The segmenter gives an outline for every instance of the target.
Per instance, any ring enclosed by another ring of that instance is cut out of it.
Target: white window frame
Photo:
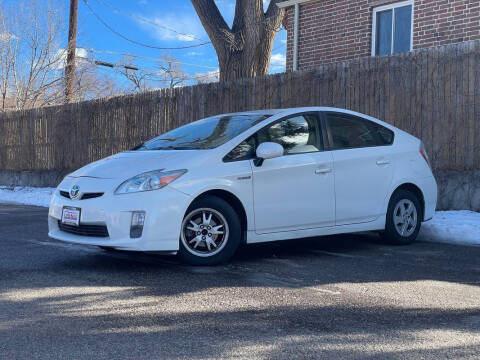
[[[376,32],[377,24],[377,13],[387,10],[392,10],[401,7],[411,5],[412,7],[412,12],[411,31],[410,48],[409,52],[413,50],[413,41],[414,19],[414,0],[408,0],[406,1],[396,2],[391,4],[377,7],[373,8],[372,25],[372,44],[371,55],[376,57],[376,40],[377,36]],[[392,21],[392,42],[390,56],[393,55],[394,43],[394,35],[395,17],[393,12]]]

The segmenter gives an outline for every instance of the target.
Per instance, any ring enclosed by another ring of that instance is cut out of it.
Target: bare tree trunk
[[[237,0],[236,4],[234,21],[231,29],[226,23],[213,0],[191,0],[194,7],[216,51],[220,69],[220,81],[226,81],[241,78],[247,78],[268,74],[273,42],[284,15],[284,10],[277,7],[276,3],[281,0],[271,0],[266,12],[263,11],[263,0]]]
[[[18,46],[18,39],[10,32],[10,28],[0,2],[0,90],[2,98],[2,103],[1,110],[5,112],[7,105],[6,103],[7,99],[7,95],[10,90],[10,83],[12,72],[16,65]],[[9,18],[8,21],[13,22]]]

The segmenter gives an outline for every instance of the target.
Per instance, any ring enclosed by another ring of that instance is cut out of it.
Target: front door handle
[[[330,168],[323,168],[315,170],[315,174],[324,174],[329,173],[333,170]]]
[[[383,160],[378,160],[377,159],[376,164],[380,166],[381,165],[385,165],[390,164],[390,161],[389,160],[381,159]]]

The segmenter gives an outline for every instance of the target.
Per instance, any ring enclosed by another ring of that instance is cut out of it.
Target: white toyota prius
[[[197,121],[163,134],[132,149],[92,163],[66,176],[52,197],[49,212],[49,237],[73,243],[96,245],[108,249],[177,253],[187,262],[198,265],[210,265],[228,261],[241,243],[254,243],[352,232],[379,231],[388,242],[407,245],[416,239],[422,222],[432,218],[437,202],[437,185],[429,165],[428,157],[420,140],[386,123],[365,115],[341,109],[320,107],[266,110],[219,115]]]

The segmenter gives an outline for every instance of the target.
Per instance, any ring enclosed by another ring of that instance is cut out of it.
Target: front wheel
[[[386,241],[393,244],[404,245],[409,244],[415,241],[420,230],[421,224],[421,207],[419,199],[411,192],[404,190],[398,190],[393,194],[388,207],[386,218],[386,225],[385,230],[382,235]]]
[[[239,246],[242,234],[241,225],[239,217],[233,208],[224,200],[220,198],[211,196],[194,201],[187,211],[186,215],[182,223],[180,242],[179,256],[188,263],[194,265],[215,265],[228,261],[233,255]]]

